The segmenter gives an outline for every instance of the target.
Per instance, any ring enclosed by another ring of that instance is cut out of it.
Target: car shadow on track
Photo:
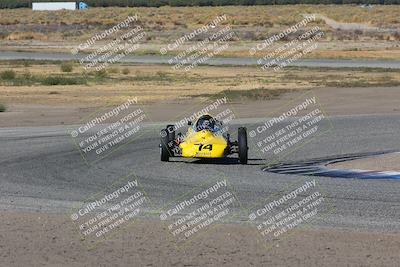
[[[224,165],[240,165],[239,159],[237,158],[232,158],[226,157],[228,158],[210,159],[194,159],[190,161],[180,158],[176,158],[173,162],[187,163],[190,164],[203,164]],[[261,166],[265,165],[265,159],[261,159],[255,158],[253,159],[248,159],[249,162],[245,165],[257,166]]]

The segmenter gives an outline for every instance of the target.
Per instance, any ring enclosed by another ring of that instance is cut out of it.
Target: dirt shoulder
[[[400,99],[400,70],[362,69],[286,68],[276,72],[266,71],[253,67],[219,67],[201,66],[188,73],[174,71],[168,65],[130,65],[118,64],[104,72],[87,72],[78,63],[63,63],[8,61],[0,63],[0,104],[7,106],[7,112],[0,112],[0,127],[61,125],[79,124],[82,119],[101,107],[119,105],[129,98],[137,97],[152,121],[170,120],[179,115],[180,111],[188,110],[195,105],[206,105],[225,95],[228,98],[237,118],[261,118],[276,115],[277,110],[290,108],[290,102],[305,94],[314,94],[322,109],[329,115],[378,114],[398,113],[400,109],[398,99]]]
[[[399,251],[400,247],[400,234],[325,229],[313,230],[296,230],[295,234],[283,240],[275,240],[269,249],[257,242],[258,238],[253,228],[249,226],[228,224],[223,227],[215,227],[186,245],[177,247],[167,231],[166,225],[157,221],[138,221],[127,229],[121,229],[113,238],[102,241],[100,245],[92,249],[88,249],[77,235],[71,221],[64,215],[18,212],[1,212],[2,217],[0,251],[2,262],[5,266],[40,266],[44,265],[61,266],[161,266],[249,266],[253,265],[260,266],[345,266],[396,266],[400,259]]]
[[[323,110],[328,116],[339,115],[380,114],[392,114],[400,112],[400,105],[398,101],[400,98],[400,91],[398,87],[390,87],[386,88],[374,87],[368,87],[366,88],[324,88],[312,90]],[[80,124],[84,118],[90,115],[101,107],[94,102],[92,104],[80,103],[73,104],[69,103],[63,104],[49,102],[44,104],[30,104],[26,103],[14,104],[9,104],[6,112],[0,113],[0,127],[38,126],[67,125]],[[262,118],[277,115],[277,111],[281,110],[285,107],[289,108],[291,102],[305,94],[309,94],[310,90],[284,94],[275,99],[264,101],[243,101],[243,103],[236,101],[228,105],[234,112],[237,118]],[[158,101],[146,103],[142,107],[150,119],[155,122],[164,121],[170,121],[174,118],[178,118],[180,113],[185,110],[190,110],[195,106],[202,106],[202,101],[204,101],[204,106],[213,101],[200,98],[191,98],[193,99],[181,100]]]
[[[392,154],[384,155],[375,157],[355,160],[343,162],[335,164],[329,165],[329,167],[340,169],[360,169],[364,170],[383,171],[400,171],[400,153],[394,153]]]

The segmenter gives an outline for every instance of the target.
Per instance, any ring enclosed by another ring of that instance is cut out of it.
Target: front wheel
[[[247,135],[247,131],[245,127],[240,127],[238,130],[238,138],[239,156],[239,160],[240,164],[247,164],[248,160],[248,154]]]
[[[161,156],[161,161],[169,161],[170,153],[168,147],[168,142],[169,142],[168,138],[168,134],[166,129],[163,129],[161,132],[160,152]]]

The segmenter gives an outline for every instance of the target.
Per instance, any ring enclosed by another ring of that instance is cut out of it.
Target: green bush
[[[73,68],[73,66],[72,62],[63,62],[60,67],[62,72],[72,72]]]
[[[30,0],[3,0],[1,1],[0,2],[0,8],[14,8],[29,7]]]
[[[16,75],[15,71],[11,70],[8,70],[0,72],[0,79],[5,80],[11,80],[15,79]]]
[[[100,69],[102,70],[95,71],[95,77],[98,78],[106,78],[107,76],[107,71],[104,69]]]
[[[59,76],[47,76],[42,79],[41,82],[42,85],[69,85],[86,84],[86,82],[84,79],[76,78],[71,78]]]
[[[126,75],[130,73],[130,70],[128,68],[124,68],[122,71],[123,74]]]
[[[6,106],[5,105],[0,103],[0,112],[5,112],[6,110]]]

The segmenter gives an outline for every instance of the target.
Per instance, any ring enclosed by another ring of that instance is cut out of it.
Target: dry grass
[[[328,50],[318,49],[309,54],[307,58],[313,58],[318,59],[316,58],[339,59],[360,59],[383,60],[400,60],[400,49],[395,49],[391,50],[387,49],[371,50],[365,49],[367,50],[352,51],[332,50]]]
[[[12,32],[4,39],[12,41],[29,40],[46,40],[48,39],[47,36],[41,33],[35,32]]]
[[[34,35],[31,31],[24,34],[18,32],[20,25],[23,30],[29,28],[33,30],[41,28],[52,34],[52,39],[74,40],[78,39],[85,40],[92,34],[100,30],[108,28],[124,20],[129,16],[138,14],[139,22],[149,34],[150,39],[156,41],[179,37],[182,32],[186,32],[192,29],[198,28],[211,21],[218,15],[227,14],[227,21],[223,21],[221,25],[231,25],[240,36],[242,40],[259,40],[271,33],[281,30],[302,20],[304,14],[316,13],[325,15],[339,22],[352,23],[361,23],[369,26],[399,28],[400,20],[398,16],[400,12],[400,6],[376,6],[372,9],[365,9],[358,6],[298,5],[290,5],[286,6],[267,6],[239,7],[235,6],[219,7],[172,7],[150,8],[92,8],[87,10],[73,11],[58,11],[54,12],[34,11],[27,9],[0,10],[0,25],[15,25],[9,29],[10,38],[32,38],[41,40],[45,37],[41,34]],[[324,20],[318,20],[308,25],[318,25],[327,30]],[[345,38],[358,38],[354,34]],[[385,38],[383,34],[379,34],[380,38]]]
[[[168,100],[182,100],[196,96],[211,97],[223,91],[231,90],[235,94],[239,93],[254,100],[255,98],[266,99],[273,97],[279,97],[279,93],[291,90],[300,90],[321,87],[400,86],[400,71],[390,71],[378,69],[320,69],[288,68],[278,72],[266,72],[254,67],[198,67],[188,74],[173,71],[170,66],[162,65],[151,65],[129,66],[118,65],[119,69],[129,70],[128,74],[120,73],[108,73],[103,77],[96,77],[92,75],[84,76],[82,68],[77,66],[68,74],[64,73],[54,64],[46,64],[36,65],[32,63],[27,67],[20,63],[1,63],[0,72],[12,68],[18,77],[28,72],[35,76],[40,74],[61,77],[73,76],[77,79],[88,77],[87,84],[67,85],[46,85],[34,84],[30,86],[20,86],[4,85],[0,86],[1,100],[5,103],[29,103],[54,105],[71,103],[102,104],[112,101],[122,101],[129,96],[139,96],[143,101],[156,102]]]
[[[174,29],[178,27],[193,28],[200,26],[210,21],[218,15],[226,14],[229,18],[226,24],[249,27],[254,26],[260,26],[269,27],[279,25],[290,25],[302,19],[302,14],[307,13],[319,13],[341,22],[350,22],[363,23],[373,26],[377,26],[381,27],[396,24],[400,24],[400,19],[398,15],[400,11],[400,6],[375,6],[371,9],[360,8],[359,6],[343,5],[286,5],[282,6],[252,6],[248,7],[242,6],[204,7],[177,7],[145,8],[91,8],[87,10],[73,11],[65,11],[50,12],[34,11],[27,9],[0,10],[0,24],[6,25],[21,24],[36,24],[49,25],[57,23],[68,25],[78,24],[85,24],[109,26],[113,25],[127,18],[127,16],[138,14],[142,23],[148,27],[157,27],[161,25],[164,29]]]
[[[228,19],[220,24],[229,24],[237,36],[229,49],[223,52],[220,56],[233,56],[237,57],[248,56],[249,47],[272,34],[277,33],[303,19],[303,14],[318,13],[340,22],[349,23],[359,23],[370,26],[396,29],[400,29],[400,6],[375,6],[370,9],[347,5],[290,5],[286,6],[269,6],[237,7],[233,6],[221,7],[172,7],[150,8],[92,8],[87,10],[46,12],[34,11],[27,9],[0,10],[0,39],[14,42],[1,44],[3,50],[29,50],[54,48],[58,51],[71,52],[69,48],[85,41],[97,33],[107,29],[133,15],[138,14],[140,22],[147,34],[141,49],[137,50],[137,54],[159,54],[160,47],[175,40],[184,34],[202,26],[219,15],[226,14]],[[400,33],[381,31],[376,32],[342,31],[333,29],[320,19],[315,22],[308,24],[308,28],[319,24],[325,35],[318,49],[305,57],[312,58],[352,58],[375,59],[400,59]],[[27,46],[27,42],[33,40],[40,41],[39,45],[32,44]],[[116,36],[111,36],[104,43],[108,42]],[[59,46],[60,42],[71,47]],[[255,56],[262,56],[261,52]],[[180,48],[185,50],[185,45]]]

